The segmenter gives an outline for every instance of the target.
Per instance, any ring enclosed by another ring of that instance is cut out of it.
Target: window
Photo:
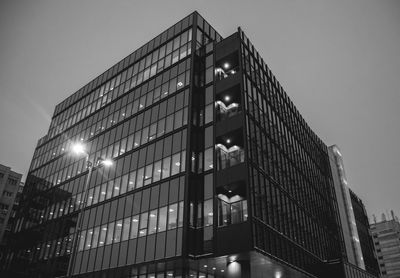
[[[146,185],[150,184],[152,180],[153,170],[153,164],[149,164],[151,165],[147,165],[145,171],[145,176],[144,185]]]
[[[145,236],[147,233],[148,215],[147,211],[146,213],[142,213],[141,215],[139,231],[139,237],[141,236]]]
[[[106,240],[107,226],[108,225],[103,225],[102,227],[101,225],[100,232],[99,241],[98,245],[99,247],[104,245]]]
[[[165,207],[160,208],[159,213],[159,219],[158,228],[158,232],[161,232],[166,230],[167,218],[167,209],[168,209],[165,205]]]
[[[133,239],[131,238],[136,238],[138,233],[139,221],[139,215],[136,215],[132,217],[131,225],[130,238]]]
[[[10,178],[8,178],[8,183],[11,185],[16,185],[17,184],[17,180]]]
[[[151,234],[157,232],[157,210],[151,210],[149,216],[149,224],[148,233]]]
[[[179,203],[179,212],[178,223],[178,227],[182,227],[183,225],[183,220],[184,206],[184,202],[182,201],[180,202]]]
[[[171,172],[171,176],[176,174],[179,173],[180,167],[180,153],[178,153],[174,155],[173,154],[172,159]]]
[[[111,244],[113,239],[114,228],[114,224],[116,223],[109,223],[108,227],[107,231],[108,230],[107,236],[106,239],[106,245]]]
[[[93,229],[91,229],[87,231],[86,236],[86,240],[84,248],[84,250],[90,249],[91,247],[91,242],[93,234]]]
[[[123,227],[122,220],[120,220],[116,222],[115,229],[114,238],[113,242],[115,243],[120,241],[121,239],[122,225]]]
[[[205,150],[204,155],[204,171],[205,171],[209,170],[213,168],[213,148],[208,148],[210,149]]]
[[[87,231],[82,231],[79,238],[79,243],[78,250],[81,251],[84,249],[85,240],[86,232]]]
[[[177,224],[177,204],[174,204],[169,206],[168,215],[168,229],[171,229],[176,228]]]
[[[8,197],[12,197],[13,193],[5,190],[3,192],[3,196]]]
[[[91,248],[96,248],[98,245],[99,236],[100,232],[100,228],[99,226],[93,229],[93,235],[92,244]]]
[[[209,226],[213,224],[213,208],[212,199],[210,199],[204,202],[204,211],[203,215],[204,219],[204,226]]]
[[[204,120],[205,118],[205,124],[209,123],[209,122],[213,121],[213,117],[214,105],[212,104],[210,104],[205,107],[205,115]]]
[[[162,177],[162,178],[166,178],[170,176],[170,159],[171,161],[170,157],[167,157],[163,159]]]
[[[162,163],[161,159],[160,161],[155,162],[153,172],[153,182],[155,182],[159,180],[160,180],[161,176],[161,161]]]
[[[134,171],[129,174],[128,185],[128,191],[133,190],[135,187],[136,171]]]
[[[138,170],[137,173],[136,188],[139,188],[143,186],[144,170],[144,168],[142,168]]]

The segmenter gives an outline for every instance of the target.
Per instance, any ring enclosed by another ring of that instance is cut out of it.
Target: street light
[[[81,143],[76,143],[72,145],[71,149],[74,154],[79,155],[84,154],[86,153],[85,148],[85,146]]]
[[[67,277],[72,277],[72,273],[75,263],[75,259],[77,251],[78,242],[78,237],[82,229],[83,219],[82,215],[87,203],[89,185],[92,173],[93,166],[98,166],[103,165],[109,167],[113,165],[113,161],[111,159],[95,158],[97,159],[93,162],[89,160],[89,154],[86,150],[85,145],[79,142],[71,145],[71,152],[77,155],[85,155],[86,159],[86,165],[88,169],[88,173],[85,184],[83,194],[83,201],[79,203],[78,212],[78,217],[73,238],[71,255],[68,266],[67,273]]]
[[[113,161],[109,159],[106,159],[102,161],[101,164],[108,167],[109,166],[113,165]]]

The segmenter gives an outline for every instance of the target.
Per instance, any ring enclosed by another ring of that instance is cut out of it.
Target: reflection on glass
[[[139,224],[139,215],[136,215],[132,217],[131,225],[130,238],[130,239],[135,238],[137,237]]]
[[[108,227],[108,231],[106,239],[106,245],[111,244],[113,239],[114,227],[115,223],[113,222],[111,223],[109,223]]]
[[[116,222],[115,229],[114,237],[113,242],[115,243],[120,241],[121,240],[122,224],[122,220],[120,220]]]
[[[86,240],[84,250],[86,250],[90,248],[91,248],[91,241],[93,234],[93,229],[89,229],[86,234]]]
[[[210,104],[205,107],[205,114],[204,118],[205,124],[209,123],[209,122],[213,121],[213,117],[214,105],[212,104]]]
[[[179,203],[179,212],[178,223],[178,227],[182,227],[183,225],[183,215],[184,209],[183,211],[184,202],[182,201],[180,202]]]
[[[209,170],[213,168],[213,148],[208,148],[210,149],[205,150],[204,155],[204,171],[205,171]]]
[[[119,178],[117,178],[114,183],[113,196],[118,196],[120,193],[120,185],[121,179]]]
[[[173,125],[174,115],[172,114],[173,115],[169,115],[166,119],[166,123],[165,132],[167,133],[173,130]]]
[[[142,168],[137,171],[137,175],[136,188],[139,188],[143,186],[144,170],[144,168]]]
[[[172,204],[174,205],[170,205],[168,211],[168,229],[171,229],[176,228],[177,224],[177,204]]]
[[[208,226],[213,224],[213,206],[212,199],[208,199],[210,200],[204,201],[204,210],[203,214],[204,220],[204,226]]]
[[[167,214],[168,208],[166,207],[162,207],[161,209],[160,207],[159,215],[158,232],[164,231],[166,230],[167,218]]]
[[[125,241],[126,240],[129,238],[129,234],[131,219],[128,217],[123,220],[123,227],[121,241]]]
[[[155,162],[154,166],[153,175],[153,182],[160,180],[161,176],[161,160],[156,162]]]
[[[99,237],[100,231],[100,226],[98,226],[94,228],[93,231],[92,247],[92,248],[96,248],[98,244]]]
[[[104,226],[101,226],[100,230],[100,234],[98,246],[103,246],[105,244],[107,229],[107,225],[102,225]]]
[[[95,186],[94,192],[93,199],[92,203],[95,204],[98,202],[99,198],[100,191],[100,187],[98,185],[96,188]]]
[[[147,165],[145,169],[144,184],[145,185],[146,185],[150,184],[152,180],[153,168],[153,164],[149,164],[151,165]]]
[[[124,194],[127,190],[127,184],[129,175],[128,174],[124,175],[121,179],[120,192],[120,194]]]
[[[152,210],[154,211],[150,211],[149,218],[149,224],[148,233],[151,234],[157,232],[157,210]]]
[[[86,231],[82,231],[80,235],[79,240],[78,250],[81,251],[83,250],[85,242]]]
[[[112,197],[112,194],[114,186],[113,180],[111,180],[108,182],[107,189],[106,199],[108,199]]]
[[[129,176],[128,187],[128,191],[133,190],[135,187],[136,171],[134,171],[130,173]]]
[[[167,157],[163,159],[162,178],[166,178],[170,176],[170,159],[171,161],[170,157]]]
[[[145,236],[147,233],[148,214],[147,211],[146,213],[142,213],[140,219],[139,233],[139,237],[141,236]]]
[[[180,153],[178,153],[172,156],[171,175],[175,175],[175,174],[179,173],[180,167]]]

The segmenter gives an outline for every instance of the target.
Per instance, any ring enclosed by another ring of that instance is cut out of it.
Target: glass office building
[[[313,133],[270,70],[241,29],[224,40],[199,14],[194,12],[137,50],[56,106],[48,133],[38,142],[27,178],[15,231],[14,251],[9,254],[6,268],[15,277],[261,277],[329,277],[330,266],[340,261],[342,249],[336,201],[326,145]],[[92,164],[89,168],[84,156],[71,155],[70,148],[79,141],[83,145]],[[100,159],[113,159],[111,167],[96,163]]]

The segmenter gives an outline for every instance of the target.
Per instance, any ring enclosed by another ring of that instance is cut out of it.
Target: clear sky
[[[341,148],[350,187],[363,199],[370,214],[377,214],[392,209],[400,216],[400,146],[400,1],[374,0],[331,1],[313,0],[269,1],[265,0],[251,1],[207,1],[203,0],[193,1],[120,1],[84,0],[80,1],[0,0],[0,163],[11,166],[14,170],[26,174],[37,140],[46,134],[55,105],[136,49],[191,12],[197,10],[225,37],[236,31],[237,27],[241,26],[270,67],[310,126],[327,145],[337,144]]]

